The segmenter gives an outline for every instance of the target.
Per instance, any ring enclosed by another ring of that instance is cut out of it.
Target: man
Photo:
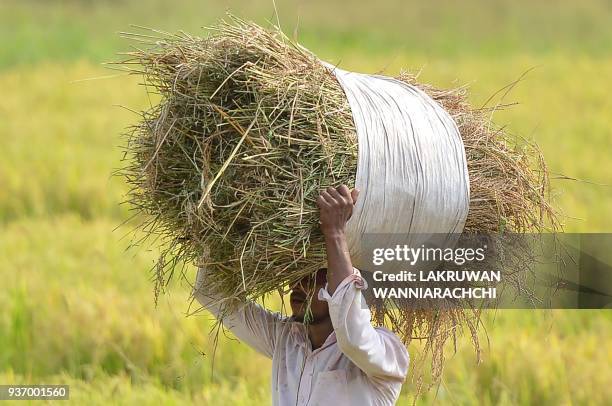
[[[407,373],[409,358],[406,348],[393,333],[383,328],[374,328],[371,324],[369,310],[362,303],[363,297],[360,291],[368,286],[358,271],[352,266],[345,236],[346,225],[358,196],[358,190],[349,191],[346,185],[336,188],[329,188],[321,193],[317,200],[320,211],[320,226],[325,238],[328,268],[319,270],[314,276],[304,278],[291,289],[290,302],[293,314],[290,318],[268,311],[256,303],[250,302],[223,318],[224,325],[240,339],[273,361],[272,384],[273,405],[326,405],[336,406],[361,405],[393,405],[398,397]],[[216,316],[220,316],[220,299],[206,293],[205,270],[199,269],[194,295],[201,304]],[[307,312],[307,298],[311,298],[310,311]]]

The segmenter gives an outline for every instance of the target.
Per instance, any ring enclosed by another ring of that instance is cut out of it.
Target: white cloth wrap
[[[398,234],[402,234],[403,243],[413,247],[418,247],[427,240],[427,235],[435,234],[439,242],[440,235],[448,235],[447,246],[452,246],[463,229],[468,212],[469,202],[469,181],[466,158],[463,142],[455,122],[441,106],[420,89],[390,77],[349,72],[323,62],[335,75],[346,95],[350,106],[358,138],[358,160],[355,186],[362,191],[347,226],[347,238],[353,264],[357,267],[371,265],[371,249],[364,246],[364,234],[376,234],[374,245],[383,248],[398,242]],[[373,244],[370,237],[369,248]]]

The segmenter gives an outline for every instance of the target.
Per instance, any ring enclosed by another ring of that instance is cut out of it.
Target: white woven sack
[[[390,77],[349,72],[323,62],[335,75],[346,95],[350,106],[358,138],[358,160],[355,186],[362,191],[347,226],[347,237],[352,261],[355,267],[369,269],[372,263],[371,246],[388,247],[400,242],[416,248],[427,241],[429,235],[448,235],[447,246],[454,245],[454,240],[463,230],[469,207],[469,180],[464,146],[456,123],[442,107],[420,89]],[[370,236],[366,247],[364,242],[366,236]]]

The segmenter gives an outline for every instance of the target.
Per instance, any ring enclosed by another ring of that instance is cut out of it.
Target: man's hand
[[[336,189],[330,187],[321,193],[317,200],[317,203],[320,210],[320,227],[325,239],[328,267],[327,277],[328,287],[328,292],[333,295],[336,289],[343,279],[352,274],[353,268],[350,257],[345,234],[346,224],[350,218],[359,193],[357,189],[350,191],[346,185],[342,185]]]
[[[350,218],[360,190],[354,189],[349,192],[349,188],[343,184],[336,189],[330,187],[323,191],[321,193],[317,199],[317,204],[320,210],[320,226],[321,230],[325,236],[331,236],[344,235],[347,222]]]

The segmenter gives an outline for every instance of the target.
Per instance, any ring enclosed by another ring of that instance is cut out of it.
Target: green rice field
[[[228,335],[221,335],[216,346],[209,334],[215,323],[204,313],[187,317],[189,286],[177,280],[154,307],[150,269],[156,257],[155,246],[128,250],[130,226],[117,227],[130,217],[129,208],[119,204],[128,187],[111,173],[121,165],[124,128],[139,118],[127,108],[141,110],[150,103],[138,79],[102,66],[130,46],[116,32],[135,30],[130,24],[206,35],[201,26],[213,23],[227,11],[260,22],[275,21],[273,1],[189,1],[179,2],[119,0],[18,1],[5,0],[0,3],[0,145],[3,151],[0,169],[0,384],[69,383],[71,403],[89,405],[156,405],[161,404],[270,405],[269,381],[271,363]],[[321,57],[353,71],[396,73],[402,68],[421,72],[421,80],[441,86],[470,85],[472,103],[483,104],[490,95],[530,70],[504,101],[518,104],[495,115],[495,121],[540,144],[553,177],[554,199],[562,213],[566,232],[612,232],[612,23],[612,3],[604,0],[561,1],[380,1],[276,1],[281,26]],[[501,310],[485,314],[482,335],[482,362],[478,364],[468,336],[459,339],[456,353],[449,347],[441,386],[419,397],[417,404],[468,405],[612,405],[612,312],[608,310]],[[413,404],[414,384],[406,383],[399,405]],[[416,343],[408,349],[415,358],[420,346]]]

